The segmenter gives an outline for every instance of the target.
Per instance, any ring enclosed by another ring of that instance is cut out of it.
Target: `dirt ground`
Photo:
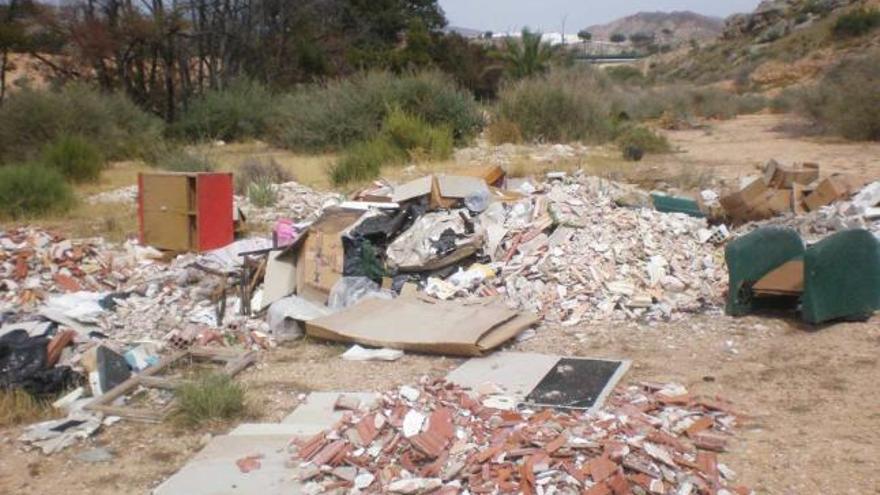
[[[680,382],[696,393],[723,396],[749,417],[721,461],[738,473],[738,480],[762,494],[796,495],[813,494],[880,494],[876,473],[880,470],[880,365],[880,316],[864,323],[843,323],[819,329],[808,329],[789,316],[731,318],[718,314],[705,314],[666,323],[590,323],[574,328],[539,328],[535,338],[509,347],[514,350],[584,356],[631,359],[634,364],[622,383],[644,380]],[[22,428],[0,429],[0,494],[89,493],[93,494],[146,493],[180,468],[205,443],[208,434],[224,434],[235,424],[211,424],[192,431],[171,424],[149,425],[121,422],[80,444],[51,457],[24,451],[17,440]],[[709,130],[670,131],[670,140],[684,152],[649,158],[639,166],[658,174],[707,173],[729,180],[757,172],[755,167],[770,159],[820,162],[826,173],[844,171],[880,178],[880,144],[855,144],[796,138],[777,130],[786,120],[778,115],[756,115],[713,124]],[[411,354],[394,363],[348,363],[339,357],[346,347],[305,340],[264,353],[261,363],[240,375],[247,384],[254,417],[246,421],[278,421],[292,410],[304,394],[313,390],[377,391],[417,380],[422,375],[443,376],[463,360]],[[76,456],[95,446],[103,446],[116,453],[112,462],[90,465]]]

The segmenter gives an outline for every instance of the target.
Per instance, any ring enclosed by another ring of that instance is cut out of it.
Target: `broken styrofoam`
[[[354,345],[342,354],[342,359],[349,361],[395,361],[401,358],[405,353],[400,350],[383,348],[379,349],[371,349],[362,347],[358,345]]]

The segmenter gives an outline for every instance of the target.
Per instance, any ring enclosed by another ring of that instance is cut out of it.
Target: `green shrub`
[[[176,172],[209,172],[216,169],[215,165],[207,156],[190,152],[180,148],[173,148],[161,154],[157,159],[155,163],[157,167],[166,170]]]
[[[277,102],[273,94],[261,84],[244,79],[232,82],[227,88],[219,90],[209,90],[202,96],[193,101],[172,128],[174,134],[196,140],[209,139],[238,140],[248,138],[263,137],[275,115]]]
[[[267,182],[271,184],[280,184],[294,180],[289,172],[283,168],[275,159],[271,157],[265,160],[257,158],[250,158],[244,161],[235,171],[235,190],[237,194],[246,194],[251,184],[259,182]]]
[[[633,91],[616,95],[615,106],[626,112],[629,116],[637,120],[656,119],[666,114],[682,118],[694,117],[728,119],[740,114],[754,113],[766,107],[768,103],[765,97],[752,94],[738,95],[718,88],[685,86],[680,85],[653,88],[638,92]]]
[[[59,171],[68,179],[77,182],[97,181],[104,166],[104,161],[99,150],[87,140],[79,136],[62,136],[55,141],[49,144],[43,149],[42,162],[46,165]]]
[[[16,219],[23,217],[62,211],[72,205],[74,198],[72,190],[59,171],[37,164],[26,164],[22,165],[10,165],[0,167],[0,216]]]
[[[862,36],[880,26],[880,10],[860,8],[841,15],[836,21],[832,29],[833,34],[839,39],[857,37]]]
[[[275,183],[271,181],[268,177],[259,177],[248,185],[247,190],[248,200],[255,206],[263,208],[274,206],[276,204],[278,196],[275,187]]]
[[[813,121],[823,133],[836,135],[855,140],[880,140],[880,50],[876,49],[866,55],[844,61],[832,68],[819,82],[815,87],[801,91],[797,104],[798,110]]]
[[[611,137],[613,130],[610,102],[606,97],[608,90],[606,81],[591,69],[555,71],[545,78],[525,79],[502,88],[497,108],[498,118],[517,124],[524,139],[531,141],[566,142],[582,140],[596,142],[606,141]]]
[[[393,146],[406,152],[412,160],[418,161],[425,160],[443,160],[449,158],[453,151],[453,139],[451,130],[444,126],[432,126],[419,116],[409,114],[399,109],[394,109],[385,118],[380,134],[380,139],[385,139]]]
[[[224,374],[210,374],[198,378],[195,382],[186,384],[175,390],[177,401],[177,416],[181,423],[190,426],[200,425],[207,421],[218,420],[229,420],[243,416],[247,410],[245,400],[245,390],[243,386],[230,377]]]
[[[144,112],[122,94],[103,93],[83,84],[68,84],[58,90],[44,90],[24,89],[11,94],[0,108],[0,161],[11,162],[37,159],[44,146],[66,135],[79,135],[95,145],[106,159],[143,158],[161,143],[163,125],[161,120]]]
[[[431,125],[446,125],[451,129],[456,142],[465,142],[474,136],[482,127],[482,115],[476,102],[469,93],[460,89],[448,77],[436,72],[427,72],[397,76],[382,71],[355,76],[323,85],[309,86],[284,97],[279,105],[279,113],[272,126],[271,138],[274,144],[291,149],[307,151],[320,151],[340,149],[374,137],[379,133],[384,119],[391,109],[397,108],[423,119]]]
[[[671,151],[671,146],[666,137],[655,132],[647,127],[641,126],[627,126],[615,140],[622,151],[630,147],[639,149],[646,153],[666,153]]]
[[[393,145],[386,139],[377,137],[370,140],[353,145],[346,150],[343,155],[330,169],[330,176],[333,183],[337,185],[372,179],[378,176],[383,165],[390,165],[404,163],[406,159],[406,153]]]
[[[645,77],[641,70],[636,67],[628,65],[609,66],[605,71],[609,78],[613,81],[619,83],[631,85],[640,85],[645,83]]]
[[[503,119],[496,119],[487,126],[486,133],[486,137],[490,144],[497,145],[508,143],[518,144],[522,143],[523,139],[522,133],[516,123]]]

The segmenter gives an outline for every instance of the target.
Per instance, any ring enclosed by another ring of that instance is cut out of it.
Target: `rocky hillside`
[[[715,38],[722,33],[724,26],[724,20],[717,18],[705,16],[687,11],[682,12],[642,12],[613,21],[607,24],[591,26],[585,29],[593,34],[593,38],[597,40],[608,40],[614,33],[619,33],[628,37],[635,34],[644,34],[653,35],[659,40],[672,44],[681,44],[694,39],[702,41]]]
[[[871,13],[880,7],[880,0],[764,0],[752,13],[735,15],[726,19],[720,37],[716,40],[699,47],[690,47],[656,57],[652,64],[652,71],[657,80],[686,81],[701,84],[728,81],[736,85],[738,90],[751,90],[764,91],[812,81],[834,64],[848,57],[861,54],[880,45],[880,26],[855,33],[842,33],[838,26],[841,17],[865,10]]]

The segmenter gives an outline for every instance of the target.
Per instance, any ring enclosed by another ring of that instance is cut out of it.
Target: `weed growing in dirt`
[[[235,171],[235,189],[237,194],[246,194],[251,184],[257,182],[267,182],[271,184],[280,184],[294,180],[291,174],[280,165],[275,159],[271,157],[267,159],[251,158],[246,159]]]
[[[21,390],[4,390],[0,392],[0,427],[6,427],[32,423],[44,420],[53,416],[53,411],[51,405],[48,401],[40,400]]]
[[[155,162],[157,167],[166,170],[176,172],[209,172],[216,169],[215,164],[206,156],[190,152],[180,148],[176,148],[163,152]]]
[[[243,416],[247,411],[245,388],[229,376],[222,374],[208,374],[197,378],[194,382],[185,384],[176,390],[177,404],[176,418],[182,424],[188,426],[196,426],[208,421],[233,419]]]
[[[518,125],[516,123],[503,119],[496,119],[487,126],[486,131],[486,137],[491,144],[498,145],[508,143],[519,144],[523,142],[523,137]]]
[[[636,148],[646,153],[667,153],[671,151],[671,145],[665,136],[661,135],[646,127],[642,126],[627,126],[616,139],[618,146],[623,150],[630,148]]]
[[[48,213],[62,211],[73,205],[74,201],[73,191],[60,172],[54,169],[38,164],[0,166],[0,216],[15,219],[29,216],[42,215]]]
[[[42,163],[61,172],[68,179],[74,182],[92,182],[98,180],[105,164],[103,157],[97,147],[81,136],[62,136],[45,147],[42,156]]]
[[[278,196],[275,188],[275,184],[267,177],[260,177],[248,185],[247,194],[250,202],[255,206],[263,208],[274,206],[276,204]]]

